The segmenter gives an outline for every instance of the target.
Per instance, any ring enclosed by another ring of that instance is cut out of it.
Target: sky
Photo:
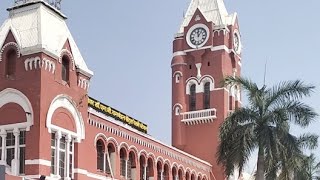
[[[91,81],[89,95],[147,124],[151,135],[167,144],[171,144],[171,77],[172,41],[180,26],[183,16],[191,0],[142,0],[138,1],[126,0],[86,1],[63,0],[62,5],[62,12],[68,16],[67,23],[88,66],[95,74]],[[283,0],[254,1],[224,0],[229,13],[237,12],[239,20],[241,37],[243,46],[242,63],[242,75],[251,79],[261,85],[263,84],[265,64],[267,60],[266,84],[271,86],[282,81],[300,79],[317,87],[311,98],[304,100],[309,104],[320,114],[320,81],[318,76],[320,64],[320,33],[319,12],[320,0],[301,1]],[[5,9],[13,4],[14,0],[0,0],[0,23],[9,16]],[[294,128],[293,133],[310,132],[320,134],[320,117],[307,129],[303,130]],[[314,151],[320,159],[320,148]]]

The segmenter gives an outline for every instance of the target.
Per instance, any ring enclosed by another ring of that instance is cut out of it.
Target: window
[[[15,138],[13,132],[8,132],[10,133],[7,133],[6,141],[6,145],[7,157],[6,159],[7,165],[11,166],[12,162],[12,161],[14,158],[14,154],[15,142]]]
[[[162,166],[160,162],[158,162],[157,165],[157,178],[158,180],[162,180]]]
[[[55,135],[53,132],[51,135],[51,173],[54,174],[55,174],[55,160],[56,144],[56,140]]]
[[[16,57],[17,59],[16,51],[12,49],[8,51],[6,58],[6,76],[9,77],[13,77],[15,73],[16,69]]]
[[[129,159],[127,165],[127,175],[128,177],[126,178],[130,179],[133,179],[136,171],[135,156],[136,155],[132,152],[130,152],[129,155]]]
[[[104,143],[100,140],[98,140],[96,145],[97,155],[97,169],[101,171],[104,171]]]
[[[64,56],[62,59],[62,70],[61,72],[62,80],[66,82],[69,82],[69,58],[68,60],[67,56]]]
[[[25,143],[26,135],[26,131],[20,131],[19,140],[19,158],[20,162],[19,163],[19,172],[20,174],[24,174],[25,172]]]
[[[210,82],[206,82],[204,85],[204,95],[203,99],[204,101],[203,100],[204,104],[204,109],[209,109],[210,107]]]
[[[126,178],[126,151],[122,148],[120,151],[120,175]]]
[[[145,180],[145,177],[144,179],[145,176],[145,172],[146,174],[145,170],[145,166],[144,168],[145,164],[145,158],[142,156],[140,156],[140,161],[139,159],[140,165],[140,180]]]
[[[59,154],[59,175],[62,177],[66,176],[65,175],[65,171],[66,167],[65,169],[66,161],[66,143],[64,135],[60,140],[60,147],[58,152]]]
[[[2,157],[6,158],[1,160],[6,161],[6,162],[8,166],[12,166],[12,162],[16,159],[19,159],[19,161],[15,162],[18,165],[15,170],[20,174],[24,174],[25,172],[25,140],[26,134],[25,130],[16,130],[7,132],[6,136],[2,136],[0,143],[0,147],[1,157]],[[7,137],[4,140],[3,137]],[[4,148],[2,145],[4,145],[5,144]],[[17,154],[14,153],[17,152]],[[16,151],[14,150],[17,149]]]
[[[190,86],[190,90],[189,103],[189,111],[195,111],[196,109],[196,85],[194,84]]]
[[[73,173],[74,157],[73,159],[74,147],[73,140],[70,136],[66,135],[63,135],[57,132],[55,132],[51,134],[51,174],[55,175],[59,175],[62,179],[71,178],[73,177]]]
[[[164,165],[163,178],[161,179],[165,180],[169,180],[169,168],[167,164]]]
[[[151,158],[149,158],[147,162],[146,175],[147,179],[146,177],[146,180],[153,179],[154,175],[153,164],[154,164]]]

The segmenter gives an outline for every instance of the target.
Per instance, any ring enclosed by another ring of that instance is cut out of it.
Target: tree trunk
[[[263,146],[259,144],[259,148],[258,157],[257,165],[256,180],[264,180],[265,178],[264,173],[265,175],[265,169],[264,154],[264,150]]]

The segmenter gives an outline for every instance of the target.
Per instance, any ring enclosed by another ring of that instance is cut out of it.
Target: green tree
[[[309,156],[303,156],[300,163],[299,167],[296,170],[294,176],[294,180],[320,180],[320,161],[317,161],[315,156],[316,155],[312,154]]]
[[[317,116],[314,110],[309,106],[301,101],[302,98],[310,96],[315,87],[311,85],[307,85],[298,80],[294,81],[283,82],[273,87],[269,88],[265,85],[259,88],[257,84],[245,78],[239,77],[227,77],[224,82],[225,86],[240,86],[248,98],[248,105],[237,109],[230,115],[226,119],[222,124],[220,128],[220,142],[217,154],[218,158],[218,162],[224,166],[226,175],[229,176],[233,173],[234,168],[237,167],[240,173],[254,150],[258,150],[257,168],[256,175],[256,180],[264,180],[267,174],[275,176],[279,169],[289,172],[291,165],[295,162],[291,162],[297,154],[302,154],[301,149],[304,148],[311,149],[317,147],[317,136],[312,134],[304,134],[300,137],[296,137],[290,133],[290,124],[293,123],[303,128],[308,126]]]

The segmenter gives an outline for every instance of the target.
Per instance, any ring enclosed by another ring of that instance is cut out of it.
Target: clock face
[[[206,30],[202,27],[197,27],[199,28],[195,28],[192,32],[191,30],[190,38],[190,42],[194,45],[197,46],[201,45],[206,41],[208,34]]]
[[[197,24],[193,26],[192,26],[187,33],[186,38],[186,40],[188,44],[191,48],[199,48],[206,44],[209,38],[209,29],[206,25],[202,24]]]
[[[234,48],[235,52],[239,54],[241,51],[241,44],[239,35],[236,31],[236,33],[234,33],[234,40],[233,38]]]

